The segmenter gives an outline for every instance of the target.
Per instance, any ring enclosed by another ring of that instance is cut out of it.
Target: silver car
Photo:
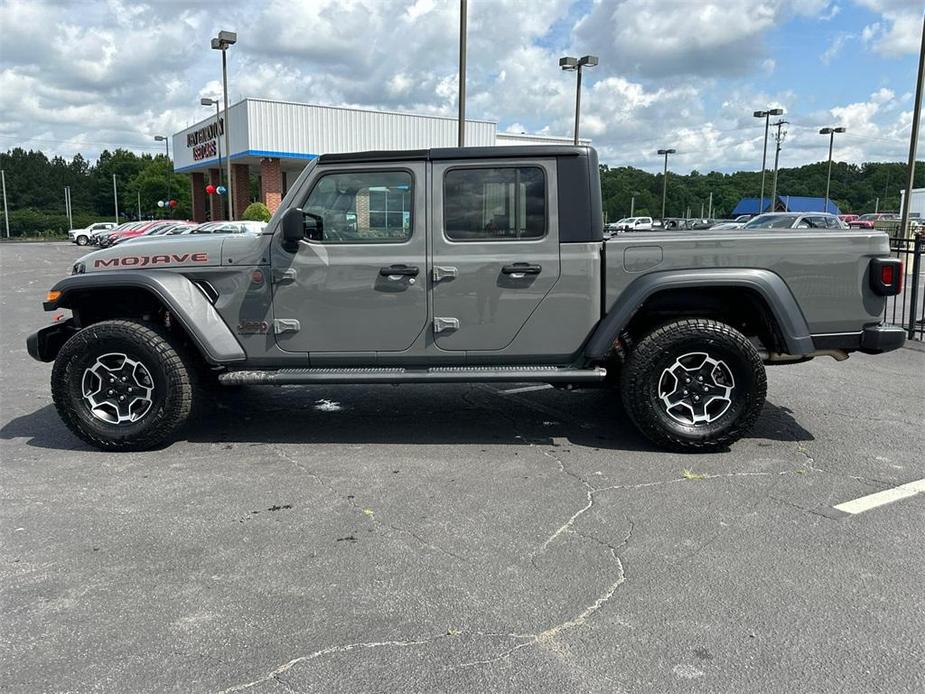
[[[797,213],[787,212],[768,213],[757,216],[743,225],[741,229],[820,229],[843,230],[849,227],[835,215],[830,213],[816,212]]]

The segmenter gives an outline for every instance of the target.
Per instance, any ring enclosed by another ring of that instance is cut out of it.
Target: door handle
[[[524,263],[513,263],[515,264],[504,265],[502,268],[502,273],[510,276],[515,279],[521,279],[528,275],[539,275],[542,269],[540,265]]]
[[[416,277],[419,273],[419,268],[415,266],[409,266],[402,264],[397,264],[395,265],[387,266],[380,268],[379,273],[380,276],[387,277],[391,279],[399,279],[402,277]]]

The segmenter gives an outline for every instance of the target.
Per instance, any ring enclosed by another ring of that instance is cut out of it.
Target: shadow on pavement
[[[245,388],[212,396],[177,439],[194,442],[454,445],[459,444],[551,444],[554,438],[564,438],[574,445],[615,450],[650,451],[657,450],[638,433],[624,414],[618,398],[608,390],[573,393],[549,390],[509,398],[486,387],[459,387],[439,390],[425,387],[345,386],[320,390],[304,388]],[[60,450],[89,449],[66,429],[51,404],[32,413],[15,418],[0,428],[0,439],[27,438],[27,445]],[[768,402],[756,425],[746,438],[779,441],[809,441],[815,438],[793,418],[791,410]]]

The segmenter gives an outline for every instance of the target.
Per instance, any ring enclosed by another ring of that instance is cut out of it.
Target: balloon
[[[225,195],[227,191],[226,187],[224,186],[218,186],[216,190],[217,193],[221,195]]]
[[[176,208],[177,206],[177,202],[175,199],[171,199],[168,204],[170,208]]]
[[[159,200],[157,201],[157,205],[159,208],[163,208],[165,205],[164,201],[163,200]]]
[[[210,184],[208,185],[207,185],[205,189],[207,194],[211,195],[215,193],[216,192],[216,188],[214,185]]]

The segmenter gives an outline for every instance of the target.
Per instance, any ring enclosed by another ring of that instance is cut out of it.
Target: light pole
[[[119,224],[118,197],[117,188],[116,175],[114,172],[112,176],[113,182],[114,206],[115,216],[115,220],[118,227]]]
[[[467,0],[460,0],[460,26],[459,49],[459,69],[458,84],[459,92],[458,97],[459,101],[458,106],[458,147],[465,147],[465,116],[466,82],[467,38]]]
[[[211,48],[222,52],[222,65],[225,121],[224,128],[224,133],[226,156],[226,172],[228,203],[228,217],[229,221],[234,221],[233,200],[233,187],[231,175],[230,147],[229,142],[229,121],[227,75],[227,49],[236,43],[236,32],[224,31],[219,31],[218,36],[211,39]]]
[[[662,205],[661,218],[664,224],[666,208],[667,182],[667,173],[668,155],[676,153],[676,149],[659,149],[657,153],[660,155],[664,155],[663,188]]]
[[[5,177],[5,171],[0,169],[0,181],[2,181],[2,185],[3,203],[6,237],[10,239],[10,234],[7,203],[7,195]]]
[[[586,55],[580,58],[568,57],[560,58],[559,63],[560,68],[565,71],[577,71],[576,98],[575,117],[574,132],[574,144],[579,145],[579,130],[581,87],[582,67],[593,67],[597,65],[599,61],[597,56]]]
[[[167,193],[168,191],[167,202],[169,202],[171,195],[171,172],[169,148],[169,137],[162,135],[154,135],[154,141],[162,141],[165,143],[167,160],[169,166],[167,178],[168,180]]]
[[[764,191],[765,183],[766,163],[767,145],[769,125],[769,120],[770,116],[780,116],[785,112],[780,107],[763,111],[754,111],[753,116],[757,118],[764,118],[765,122],[764,141],[762,163],[761,190],[759,198],[758,213],[762,214],[764,205]]]
[[[631,193],[631,206],[630,210],[629,217],[633,217],[634,216],[635,204],[635,199],[639,194],[639,193],[635,191]]]
[[[777,196],[778,166],[779,164],[779,156],[782,146],[783,139],[787,135],[786,131],[782,131],[782,126],[790,123],[781,119],[774,124],[777,128],[777,133],[775,137],[776,146],[775,153],[774,169],[771,200],[772,200],[772,208],[776,204]]]
[[[828,212],[829,202],[832,161],[834,138],[834,134],[839,133],[843,133],[847,130],[843,127],[825,127],[820,129],[819,133],[825,135],[829,135],[830,139],[829,147],[827,180],[825,198],[825,212]]]
[[[220,103],[218,99],[213,99],[206,97],[202,97],[200,101],[201,105],[209,107],[214,105],[216,117],[216,138],[218,162],[219,174],[219,184],[222,185],[222,169],[221,126],[219,107]]]
[[[913,188],[916,159],[916,154],[923,96],[923,89],[925,89],[925,20],[923,20],[922,42],[920,50],[915,101],[913,112],[912,129],[910,141],[906,191],[902,201],[900,228],[900,233],[905,237],[908,233],[909,208],[911,200],[911,192]],[[909,334],[911,340],[913,333],[913,316],[915,304],[914,297],[912,301],[913,311],[910,315]],[[912,285],[917,288],[917,283]]]

